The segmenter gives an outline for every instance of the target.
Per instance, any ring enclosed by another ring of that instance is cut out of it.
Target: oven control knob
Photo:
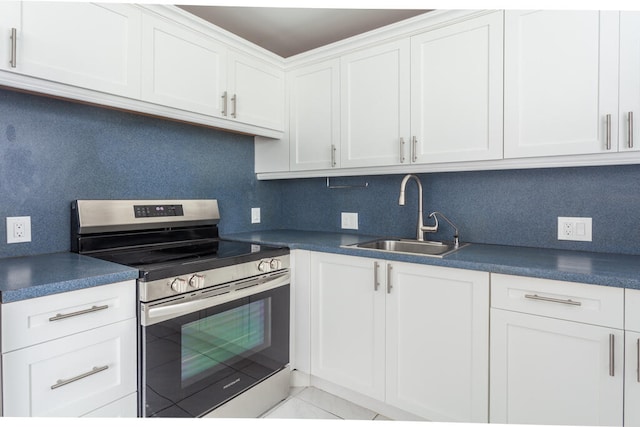
[[[282,264],[281,260],[275,258],[270,260],[270,269],[273,270],[277,270],[282,268]]]
[[[205,276],[204,275],[194,274],[189,280],[189,282],[188,282],[190,286],[196,289],[200,289],[204,287],[204,280]]]
[[[270,271],[271,265],[269,261],[265,260],[261,260],[258,264],[259,265],[257,267],[259,271],[264,272],[268,272]]]
[[[183,293],[187,291],[187,281],[184,279],[180,278],[176,278],[171,282],[170,286],[172,290],[179,293]]]

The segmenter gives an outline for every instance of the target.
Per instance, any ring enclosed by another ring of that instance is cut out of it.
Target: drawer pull
[[[615,375],[615,366],[614,362],[615,356],[615,338],[614,334],[609,334],[609,375],[612,377],[616,376]]]
[[[540,296],[536,294],[525,294],[525,298],[530,299],[557,303],[576,306],[580,306],[583,304],[582,303],[578,301],[574,301],[570,299],[560,299]]]
[[[56,316],[49,318],[49,321],[56,321],[61,320],[72,317],[90,313],[106,309],[110,306],[106,305],[100,306],[95,306],[95,305],[91,307],[91,308],[75,312],[64,314],[59,314],[61,313],[56,314]]]
[[[110,367],[107,365],[99,367],[93,367],[91,371],[84,373],[69,379],[63,380],[59,380],[53,385],[51,387],[52,390],[56,389],[82,379],[98,373],[106,370]]]
[[[637,369],[636,378],[637,382],[640,383],[640,339],[638,339],[636,343],[637,358],[637,362],[636,371]]]

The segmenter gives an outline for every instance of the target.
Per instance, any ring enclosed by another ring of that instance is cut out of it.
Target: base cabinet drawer
[[[2,305],[2,347],[2,352],[5,353],[44,342],[131,318],[136,317],[136,289],[135,280],[121,282],[15,302]]]
[[[136,352],[136,318],[131,319],[15,351],[3,354],[2,359],[4,416],[35,416],[48,417],[55,416],[74,417],[84,415],[136,392],[137,357]]]
[[[138,397],[136,392],[129,395],[82,416],[85,418],[137,418],[137,411]]]

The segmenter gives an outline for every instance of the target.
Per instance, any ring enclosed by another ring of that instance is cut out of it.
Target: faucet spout
[[[413,174],[407,174],[403,179],[400,186],[399,205],[404,206],[405,204],[405,192],[408,181],[412,179],[415,180],[418,187],[418,218],[416,238],[419,241],[424,241],[424,232],[436,232],[438,229],[438,222],[437,217],[434,217],[435,221],[435,226],[424,226],[423,219],[423,187],[418,177]]]

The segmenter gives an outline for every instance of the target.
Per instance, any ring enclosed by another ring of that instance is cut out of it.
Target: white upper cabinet
[[[155,16],[145,14],[143,18],[142,49],[142,99],[147,101],[216,117],[222,117],[225,105],[227,48],[213,39],[191,29]]]
[[[333,59],[293,70],[288,76],[290,107],[290,169],[294,171],[298,170],[329,169],[339,166],[340,154],[340,59]]]
[[[504,149],[506,158],[584,154],[617,151],[618,141],[618,13],[593,11],[506,11],[505,16],[505,128]]]
[[[431,163],[497,159],[502,158],[503,64],[503,12],[496,12],[424,33],[411,38],[411,163]]]
[[[246,55],[236,51],[230,51],[228,59],[229,67],[227,91],[228,103],[225,117],[246,123],[271,129],[280,130],[284,129],[284,72],[281,67],[277,67],[251,56]]]
[[[16,33],[16,37],[20,21],[20,2],[16,1],[4,1],[0,3],[0,70],[6,70],[11,69],[14,61],[14,54],[12,54],[12,46],[14,45],[12,39],[12,30]],[[17,48],[17,36],[15,47]]]
[[[620,17],[620,97],[619,122],[619,151],[640,150],[640,12],[621,12]]]
[[[341,167],[375,166],[408,163],[408,146],[410,121],[409,108],[410,82],[409,57],[410,51],[408,38],[396,42],[380,45],[355,52],[341,57]]]
[[[0,26],[4,38],[0,51],[3,59],[1,68],[27,75],[70,85],[133,98],[139,97],[140,74],[140,25],[141,13],[134,6],[121,4],[68,3],[54,2],[27,2],[0,4]],[[11,28],[15,28],[17,37],[12,48]],[[14,20],[19,9],[19,18],[12,23],[8,22],[11,16]]]

